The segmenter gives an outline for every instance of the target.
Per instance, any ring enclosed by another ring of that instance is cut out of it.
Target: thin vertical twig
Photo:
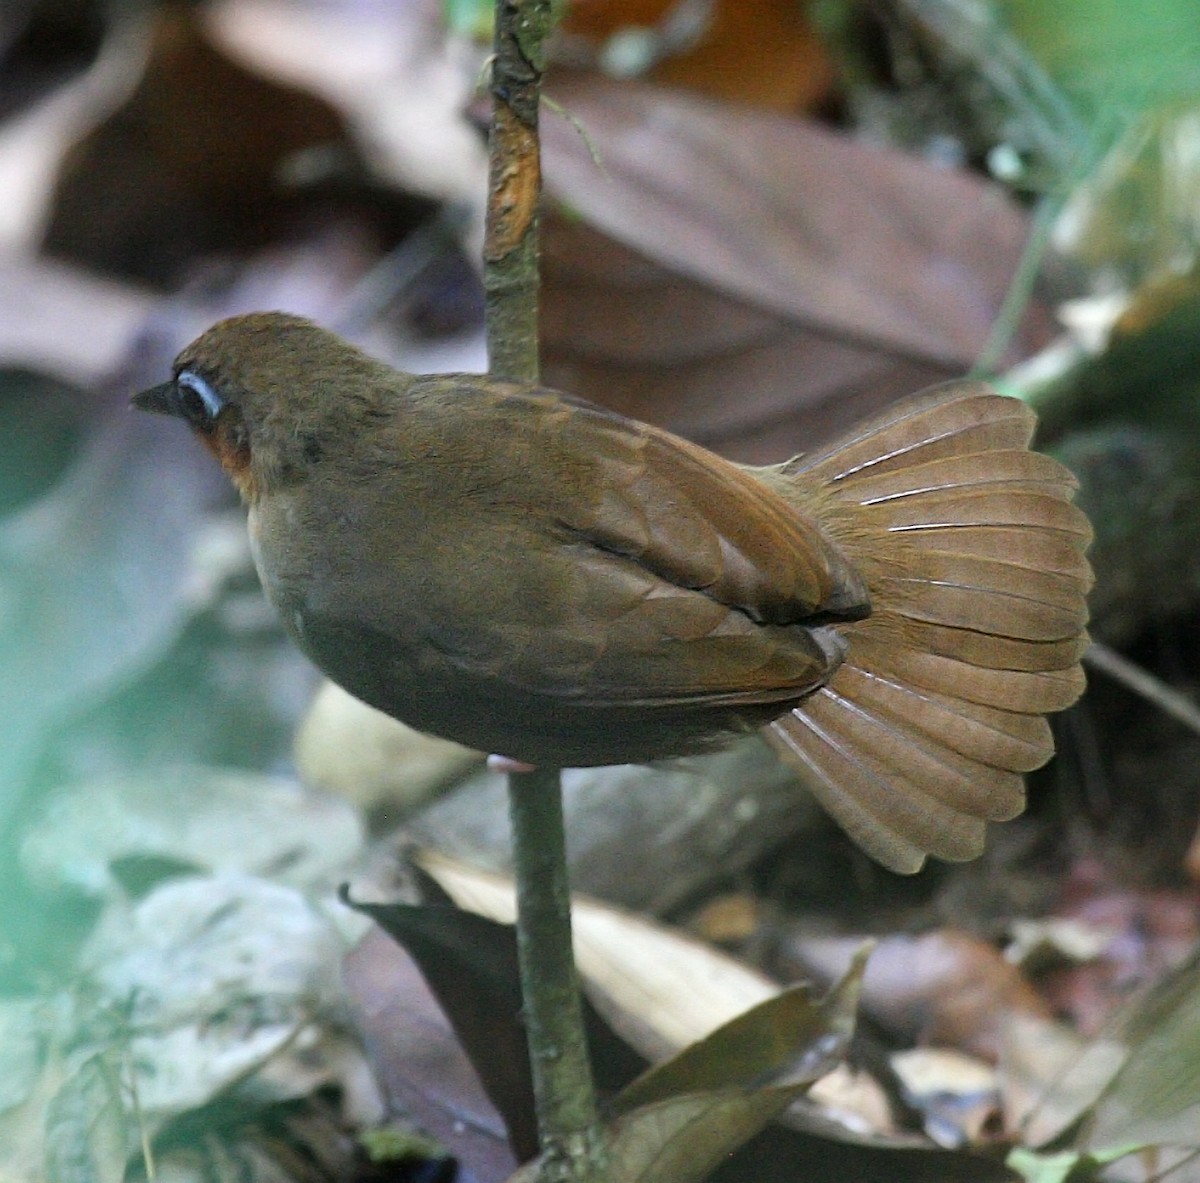
[[[571,939],[570,892],[565,852],[560,771],[552,767],[528,773],[509,773],[509,803],[513,834],[518,914],[518,938],[524,1006],[542,1151],[541,1180],[547,1183],[601,1183],[605,1178],[605,1149],[597,1111]]]
[[[597,1110],[572,947],[569,886],[559,769],[544,768],[531,772],[510,772],[508,784],[518,908],[518,939],[522,987],[541,1144],[540,1183],[603,1183],[606,1177],[604,1140]],[[491,376],[534,383],[538,380],[538,205],[541,189],[538,113],[544,59],[542,46],[551,24],[551,0],[497,0],[492,82],[493,116],[489,145],[489,187],[484,252],[484,279]]]
[[[541,189],[538,113],[544,60],[542,44],[550,26],[550,0],[496,0],[496,20],[491,82],[493,113],[489,144],[489,181],[484,252],[484,278],[490,371],[494,376],[536,383],[539,376],[538,335],[538,207]]]

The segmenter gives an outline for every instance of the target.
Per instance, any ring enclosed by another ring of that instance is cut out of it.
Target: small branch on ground
[[[1187,697],[1172,688],[1147,670],[1100,642],[1093,642],[1084,656],[1084,664],[1103,673],[1145,699],[1194,732],[1200,735],[1200,709]]]

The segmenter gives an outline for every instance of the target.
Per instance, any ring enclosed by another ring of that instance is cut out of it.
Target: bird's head
[[[341,439],[352,434],[361,417],[376,409],[399,374],[336,335],[303,318],[276,312],[237,316],[217,323],[181,351],[175,360],[171,380],[135,395],[132,402],[139,409],[181,417],[213,454],[247,501],[303,477]]]

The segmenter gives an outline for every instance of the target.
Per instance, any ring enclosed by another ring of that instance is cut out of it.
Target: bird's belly
[[[711,750],[734,735],[763,725],[806,696],[815,686],[782,690],[765,700],[743,701],[735,696],[649,701],[631,694],[628,700],[609,699],[599,702],[588,696],[586,683],[575,690],[515,683],[504,674],[442,651],[423,638],[386,633],[293,610],[293,636],[313,662],[352,695],[419,730],[475,748],[535,763],[570,767],[647,761]]]

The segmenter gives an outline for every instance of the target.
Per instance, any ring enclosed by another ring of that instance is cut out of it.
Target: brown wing
[[[758,623],[782,625],[864,617],[870,608],[862,577],[816,524],[744,469],[670,433],[560,395],[541,429],[558,434],[564,467],[576,464],[595,469],[588,495],[565,499],[558,514],[563,525],[601,550],[629,557],[657,576],[679,587],[701,591],[721,604],[737,608]]]
[[[483,678],[578,703],[758,703],[787,700],[821,683],[836,662],[825,641],[804,628],[837,617],[859,618],[867,607],[856,573],[806,516],[736,466],[659,430],[547,391],[480,382],[476,377],[440,377],[426,399],[419,383],[399,413],[387,456],[412,459],[394,467],[403,477],[371,513],[394,528],[364,531],[388,543],[362,570],[380,573],[384,585],[364,589],[362,572],[344,581],[359,603],[334,609],[398,637],[424,638],[447,663]],[[437,517],[436,538],[423,524]]]

